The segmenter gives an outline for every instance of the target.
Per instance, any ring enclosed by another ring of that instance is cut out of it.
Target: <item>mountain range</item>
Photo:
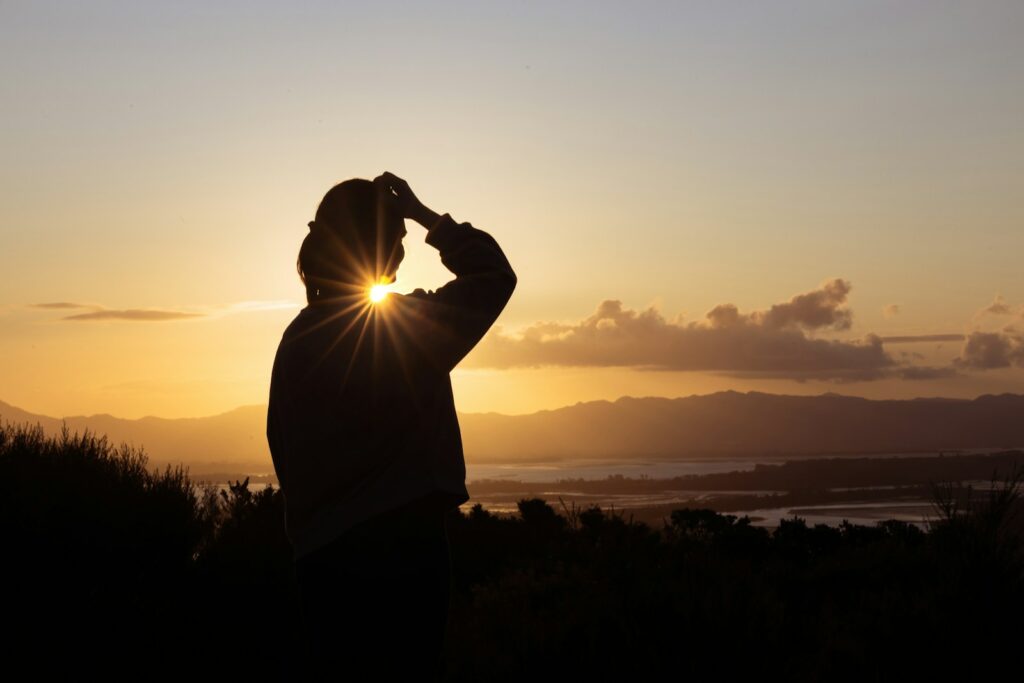
[[[797,396],[727,391],[679,398],[623,397],[613,401],[592,401],[524,415],[461,412],[459,419],[468,463],[537,461],[663,459],[751,456],[790,456],[924,452],[1024,446],[1024,394],[983,395],[973,399],[922,398],[907,400],[875,400],[832,394]],[[145,450],[151,466],[182,463],[193,473],[229,471],[273,472],[265,435],[266,405],[249,405],[209,417],[124,419],[105,414],[57,418],[34,414],[0,401],[0,421],[38,423],[48,433],[60,433],[63,419],[69,430],[104,435],[114,444],[127,443]]]

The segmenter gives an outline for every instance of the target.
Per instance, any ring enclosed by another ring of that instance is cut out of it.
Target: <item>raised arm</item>
[[[396,199],[404,215],[415,220],[428,229],[425,241],[439,251],[442,262],[456,277],[435,291],[416,290],[406,297],[397,297],[395,303],[399,308],[397,312],[412,329],[408,331],[410,339],[434,362],[438,369],[446,371],[453,369],[484,335],[507,304],[517,284],[517,278],[505,255],[492,236],[466,222],[456,222],[449,213],[439,215],[422,204],[401,180],[391,174],[384,174],[383,178],[397,191]]]

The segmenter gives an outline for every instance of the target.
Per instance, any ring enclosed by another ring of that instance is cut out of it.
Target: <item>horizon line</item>
[[[553,412],[582,405],[601,403],[613,404],[625,400],[636,400],[659,399],[670,401],[714,396],[723,394],[752,395],[762,395],[779,397],[810,398],[832,397],[857,399],[875,402],[895,401],[902,402],[929,400],[962,401],[970,402],[986,396],[1024,396],[1024,393],[1005,392],[999,393],[983,392],[971,398],[940,396],[919,396],[911,398],[871,398],[828,391],[816,394],[793,394],[758,391],[738,391],[733,388],[701,394],[691,394],[679,396],[662,396],[648,395],[638,396],[623,394],[614,399],[600,399],[582,400],[552,408],[546,408],[520,413],[508,413],[496,411],[457,411],[459,415],[495,415],[509,417],[518,417]],[[59,417],[31,411],[0,399],[0,421],[9,422],[2,411],[2,407],[9,407],[36,417],[54,420],[109,418],[125,421],[138,421],[150,419],[169,421],[206,419],[219,417],[249,408],[257,408],[266,409],[267,403],[255,403],[241,404],[233,408],[215,413],[191,416],[167,417],[156,415],[146,415],[139,417],[123,417],[107,413],[80,414],[66,415]]]

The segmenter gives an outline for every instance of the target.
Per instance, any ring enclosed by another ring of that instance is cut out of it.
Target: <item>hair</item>
[[[376,186],[369,180],[354,178],[335,185],[325,194],[318,207],[314,220],[309,224],[310,230],[302,242],[296,264],[297,271],[306,289],[307,300],[311,302],[319,298],[322,290],[337,282],[350,283],[361,274],[373,273],[379,270],[381,247],[393,247],[382,243],[384,236],[379,222]]]

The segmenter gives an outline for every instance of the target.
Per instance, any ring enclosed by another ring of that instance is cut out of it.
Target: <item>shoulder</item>
[[[412,309],[428,307],[437,301],[437,293],[433,290],[426,290],[422,288],[417,288],[407,293],[395,293],[390,297],[395,309]]]
[[[302,327],[307,321],[312,312],[310,308],[307,307],[302,309],[296,314],[285,328],[280,339],[284,340],[287,339]]]
[[[438,301],[435,291],[418,288],[408,293],[392,293],[380,311],[384,318],[405,323],[396,327],[410,332],[413,328],[421,328],[423,321],[436,318],[436,312]]]
[[[441,322],[459,313],[459,307],[454,305],[450,296],[450,292],[447,285],[435,290],[428,290],[421,288],[417,288],[405,294],[395,294],[391,299],[391,305],[385,307],[385,312],[400,318],[408,318],[412,320]]]

